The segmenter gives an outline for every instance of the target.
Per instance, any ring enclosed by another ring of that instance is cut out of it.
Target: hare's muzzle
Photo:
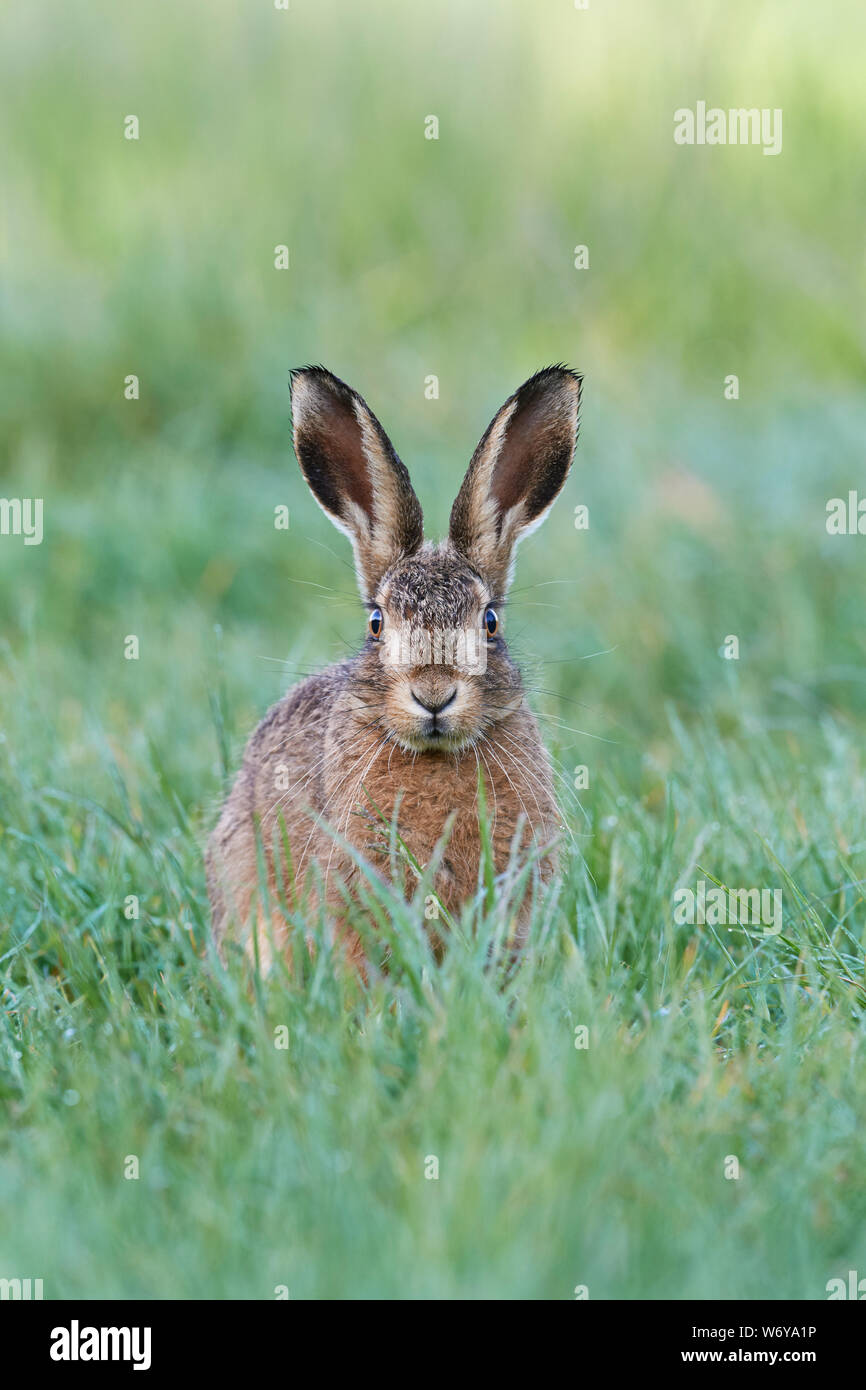
[[[413,687],[411,692],[413,700],[425,711],[433,716],[434,720],[455,702],[457,695],[457,687],[455,684],[450,690],[440,695],[431,695],[426,692],[420,693]]]

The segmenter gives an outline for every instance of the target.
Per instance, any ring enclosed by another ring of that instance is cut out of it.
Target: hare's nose
[[[455,686],[432,704],[430,695],[423,699],[413,688],[412,696],[416,703],[426,711],[434,716],[444,711],[454,702],[457,692],[457,687]]]

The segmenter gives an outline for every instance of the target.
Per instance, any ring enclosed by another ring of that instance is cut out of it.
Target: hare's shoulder
[[[306,678],[293,687],[267,711],[250,738],[244,760],[257,764],[274,752],[290,753],[293,758],[301,759],[311,754],[324,736],[334,703],[345,686],[350,664],[346,662],[331,666]]]

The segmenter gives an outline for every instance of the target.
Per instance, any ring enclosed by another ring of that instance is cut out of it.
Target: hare
[[[452,913],[479,890],[479,768],[483,775],[493,857],[499,874],[517,852],[533,852],[542,881],[554,874],[560,824],[549,760],[502,631],[501,614],[519,541],[542,522],[568,477],[577,439],[581,376],[558,365],[533,375],[501,406],[476,448],[451,513],[448,539],[436,544],[423,540],[421,508],[405,468],[379,422],[358,393],[320,366],[291,373],[294,451],[315,500],[351,541],[367,628],[357,655],[302,681],[268,711],[247,744],[241,769],[207,845],[207,874],[214,935],[220,950],[232,932],[269,965],[271,941],[288,953],[282,913],[269,914],[262,898],[278,903],[280,891],[296,904],[309,889],[322,893],[350,960],[364,970],[362,942],[343,920],[361,869],[347,845],[386,878],[394,862],[386,834],[374,835],[375,823],[396,820],[399,837],[417,864],[435,866],[434,890],[443,908]]]

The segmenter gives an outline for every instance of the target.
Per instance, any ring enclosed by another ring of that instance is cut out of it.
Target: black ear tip
[[[315,364],[305,364],[301,366],[291,368],[289,372],[289,382],[290,388],[295,386],[299,381],[313,376],[323,370]]]
[[[351,387],[322,365],[315,364],[292,369],[289,376],[290,398],[294,402],[299,393],[299,388],[303,391],[305,398],[311,397],[324,407],[329,403],[333,405],[350,406],[359,398],[357,394]]]
[[[518,410],[545,413],[552,412],[555,416],[577,418],[582,402],[582,375],[563,364],[558,363],[541,369],[520,386],[506,404],[514,404]]]
[[[520,409],[547,409],[577,411],[580,405],[582,392],[582,375],[562,363],[556,363],[541,369],[520,385],[506,404],[514,403]]]
[[[572,369],[563,363],[556,363],[542,369],[524,383],[520,390],[527,390],[533,394],[546,388],[560,386],[573,383],[579,390],[583,381],[583,374]]]
[[[334,386],[349,391],[350,387],[322,364],[307,364],[303,366],[291,369],[289,374],[290,384],[294,384],[298,380],[302,378],[317,382],[323,385]]]

